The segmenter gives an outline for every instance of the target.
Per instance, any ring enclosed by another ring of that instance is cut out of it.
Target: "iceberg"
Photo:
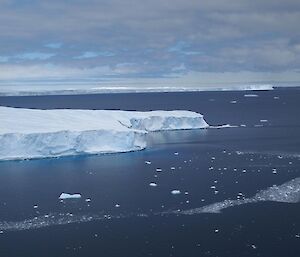
[[[188,129],[197,129],[210,127],[205,121],[202,114],[189,111],[157,111],[145,112],[110,110],[85,110],[63,109],[46,110],[0,107],[0,160],[11,160],[55,157],[75,155],[125,152],[141,150],[147,146],[146,135],[149,131],[154,131]]]
[[[60,200],[71,199],[77,199],[81,198],[81,194],[75,193],[77,194],[62,193],[61,194],[59,197]]]

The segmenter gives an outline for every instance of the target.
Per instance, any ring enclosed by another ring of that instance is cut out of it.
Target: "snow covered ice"
[[[146,146],[146,135],[148,131],[174,130],[183,129],[192,129],[207,128],[208,126],[201,114],[189,111],[160,111],[144,112],[130,111],[96,110],[72,110],[68,109],[58,110],[43,110],[0,107],[0,160],[8,160],[38,158],[66,156],[74,155],[125,152],[144,149]]]

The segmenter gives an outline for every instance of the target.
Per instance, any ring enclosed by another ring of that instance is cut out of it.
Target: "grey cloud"
[[[7,56],[20,55],[26,52],[42,52],[47,48],[55,54],[49,61],[54,65],[62,66],[72,69],[96,69],[100,67],[109,66],[112,70],[122,63],[134,63],[134,66],[123,68],[132,74],[154,76],[164,76],[177,70],[183,71],[177,67],[185,67],[186,72],[238,72],[242,71],[261,72],[282,72],[299,70],[300,49],[300,34],[298,27],[300,20],[300,2],[296,0],[214,0],[210,1],[198,0],[154,0],[150,1],[132,0],[63,0],[42,1],[30,0],[26,1],[8,0],[1,0],[0,5],[0,63],[5,62]],[[46,59],[27,60],[37,65]],[[88,52],[96,54],[91,56]]]

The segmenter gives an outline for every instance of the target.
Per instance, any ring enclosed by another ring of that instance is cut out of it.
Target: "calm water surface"
[[[300,89],[295,89],[254,92],[153,93],[30,97],[0,97],[0,105],[7,106],[48,109],[59,108],[144,110],[162,110],[184,109],[203,113],[207,122],[212,125],[230,124],[238,127],[231,128],[151,133],[148,139],[148,148],[141,152],[10,162],[0,162],[0,257],[18,257],[109,256],[118,257],[151,256],[164,257],[168,256],[187,257],[193,256],[246,257],[251,256],[274,257],[300,257],[300,203],[262,202],[238,205],[216,214],[208,213],[181,216],[180,211],[197,208],[230,199],[251,198],[258,192],[274,185],[280,185],[300,176]],[[81,199],[60,202],[58,198],[62,192],[82,193]],[[171,190],[179,190],[181,194],[172,194]],[[244,94],[257,94],[246,98]],[[157,172],[157,167],[163,171]],[[150,186],[154,182],[156,187]]]

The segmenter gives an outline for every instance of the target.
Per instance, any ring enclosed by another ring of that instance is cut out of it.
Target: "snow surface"
[[[146,148],[146,135],[148,131],[153,131],[206,128],[208,125],[201,114],[189,111],[157,111],[147,112],[125,111],[101,110],[72,110],[68,109],[56,110],[43,110],[0,107],[0,160],[8,160],[37,158],[54,157],[85,154],[92,154],[122,152],[140,150]]]

